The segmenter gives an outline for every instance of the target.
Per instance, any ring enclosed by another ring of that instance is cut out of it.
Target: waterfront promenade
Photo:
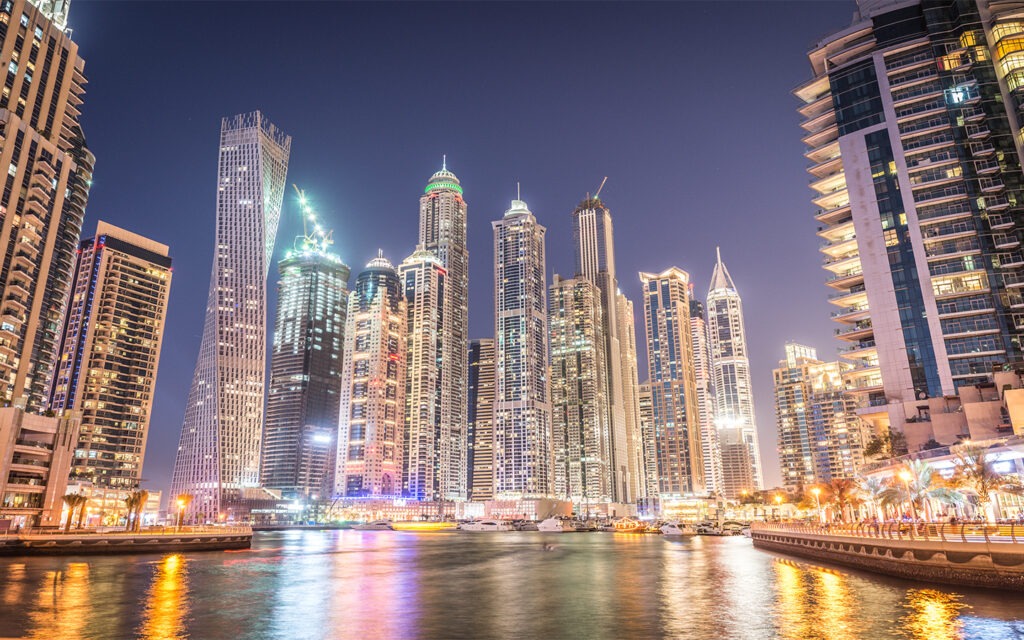
[[[831,525],[807,523],[754,523],[751,532],[754,545],[759,548],[811,559],[822,560],[897,577],[956,585],[1024,591],[1024,526],[1016,524],[963,523],[959,524],[932,523],[898,523]]]
[[[80,555],[225,550],[251,548],[252,530],[247,526],[187,526],[183,527],[154,527],[136,531],[112,530],[105,531],[79,530],[28,529],[0,534],[0,555],[12,556],[25,555]]]

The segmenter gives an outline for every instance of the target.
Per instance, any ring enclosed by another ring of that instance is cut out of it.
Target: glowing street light
[[[823,515],[821,509],[820,501],[819,497],[822,490],[818,487],[813,487],[811,491],[815,498],[817,511],[818,512],[819,522],[823,522]]]

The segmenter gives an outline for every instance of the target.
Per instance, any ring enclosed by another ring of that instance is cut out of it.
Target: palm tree
[[[133,495],[138,495],[138,502],[135,509],[136,513],[134,524],[134,531],[141,531],[141,517],[149,497],[149,491],[142,489],[135,491]]]
[[[76,509],[86,500],[85,496],[78,493],[70,493],[63,496],[63,500],[68,508],[68,514],[65,526],[65,533],[69,532]]]
[[[79,501],[79,508],[77,528],[79,530],[83,528],[86,511],[89,500],[86,496],[82,495]]]
[[[852,509],[864,501],[858,496],[859,488],[856,482],[852,479],[832,479],[825,487],[827,494],[827,500],[829,504],[833,505],[840,515],[842,520],[847,522],[852,520]]]
[[[967,445],[956,451],[956,468],[952,479],[954,483],[975,496],[980,510],[985,514],[986,520],[994,520],[994,511],[990,508],[1000,492],[1019,494],[1024,493],[1024,486],[1016,476],[1002,475],[995,468],[995,462],[989,455],[985,448],[975,445]]]
[[[912,460],[898,467],[896,473],[890,480],[887,487],[881,494],[882,505],[900,508],[902,504],[909,503],[915,516],[923,511],[926,520],[931,519],[930,504],[932,500],[945,504],[962,504],[965,500],[962,494],[948,487],[930,464],[920,460]]]
[[[883,493],[889,488],[879,477],[868,477],[862,479],[859,486],[860,493],[865,496],[872,507],[873,515],[880,520],[884,520],[884,514],[880,513],[882,504]]]

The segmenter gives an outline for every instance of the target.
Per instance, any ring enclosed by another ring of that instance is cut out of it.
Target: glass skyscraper
[[[263,416],[266,351],[266,285],[283,199],[291,139],[257,111],[221,120],[217,185],[215,251],[203,334],[187,405],[173,474],[171,495],[192,494],[189,511],[209,519],[218,517],[224,504],[240,498],[247,488],[258,488]]]
[[[492,499],[494,490],[494,450],[493,407],[495,390],[494,347],[494,339],[471,339],[469,350],[468,421],[468,450],[467,454],[468,468],[467,478],[469,498],[474,501],[482,501]]]
[[[693,346],[697,398],[705,479],[708,491],[723,492],[722,464],[718,430],[715,423],[715,390],[712,373],[712,359],[704,306],[700,301],[690,298],[690,327]]]

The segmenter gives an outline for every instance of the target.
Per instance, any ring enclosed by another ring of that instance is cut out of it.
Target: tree
[[[79,509],[77,529],[82,529],[84,521],[88,503],[89,501],[87,497],[83,495],[79,503]]]
[[[68,508],[68,513],[65,525],[65,533],[69,533],[73,518],[77,509],[87,501],[86,497],[78,493],[70,493],[63,496],[63,500]]]
[[[883,505],[899,508],[904,504],[909,504],[915,516],[923,511],[926,520],[931,520],[930,505],[931,500],[944,504],[962,504],[965,498],[962,494],[948,487],[930,464],[920,460],[912,460],[897,468],[895,475],[889,479],[887,488],[882,492],[881,499]]]
[[[861,493],[872,506],[874,512],[874,516],[884,520],[884,514],[880,513],[882,504],[883,495],[888,487],[879,477],[867,477],[860,481],[859,488]]]
[[[878,457],[885,458],[894,458],[908,453],[905,436],[901,432],[894,430],[890,427],[885,434],[872,436],[865,446],[863,452],[865,457],[872,458]]]
[[[833,506],[836,511],[841,515],[841,519],[845,521],[852,521],[852,509],[864,501],[859,497],[859,488],[856,482],[851,479],[834,479],[824,486],[828,504]]]
[[[126,527],[126,531],[138,531],[141,527],[141,515],[149,496],[149,492],[144,490],[136,490],[123,500],[128,508]]]
[[[1000,492],[1018,494],[1024,493],[1024,486],[1017,477],[1000,474],[995,468],[995,461],[985,448],[975,445],[965,445],[956,451],[956,467],[952,480],[955,485],[975,496],[980,510],[985,514],[986,519],[996,519],[991,506]]]

